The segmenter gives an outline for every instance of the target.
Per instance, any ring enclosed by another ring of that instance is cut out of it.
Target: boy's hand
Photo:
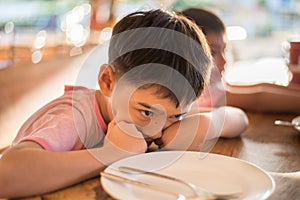
[[[105,143],[109,143],[119,150],[120,151],[124,151],[125,153],[134,154],[145,153],[147,149],[147,144],[141,132],[137,130],[136,126],[134,124],[128,123],[124,121],[116,122],[114,119],[113,121],[109,123],[105,141]]]
[[[118,123],[114,120],[109,123],[103,147],[99,148],[100,152],[96,150],[91,150],[97,159],[102,163],[107,166],[116,161],[130,156],[138,154],[145,153],[147,149],[147,143],[143,137],[142,133],[137,130],[134,124],[126,123],[128,122],[122,121]]]

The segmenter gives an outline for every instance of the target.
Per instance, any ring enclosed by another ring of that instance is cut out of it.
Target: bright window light
[[[240,26],[227,26],[226,31],[227,33],[227,37],[229,41],[236,40],[245,40],[247,37],[247,33],[246,29]]]
[[[106,28],[104,28],[101,32],[99,36],[99,44],[103,43],[103,42],[107,41],[111,38],[112,34],[112,28],[108,27]]]
[[[43,31],[38,32],[36,37],[34,41],[33,48],[36,49],[40,49],[44,47],[46,43],[47,32],[45,30],[41,30]]]
[[[262,83],[269,83],[278,85],[287,86],[291,79],[291,74],[284,60],[285,59],[274,57],[263,57],[265,58],[257,59],[253,60],[239,61],[230,67],[226,68],[226,69],[223,73],[224,80],[228,83],[232,85],[252,85]]]

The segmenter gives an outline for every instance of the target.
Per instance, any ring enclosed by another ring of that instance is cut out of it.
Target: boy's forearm
[[[96,159],[86,150],[67,152],[51,152],[35,148],[26,149],[12,149],[5,153],[0,161],[0,197],[17,197],[34,195],[48,192],[59,189],[98,175],[100,171],[104,169],[106,165],[104,165]]]
[[[23,142],[10,149],[5,153],[0,161],[0,197],[16,197],[40,194],[55,190],[74,184],[91,177],[99,175],[99,172],[112,163],[123,158],[140,153],[144,153],[147,149],[147,142],[141,137],[134,137],[124,133],[116,126],[110,125],[103,147],[86,150],[71,151],[65,152],[53,152],[45,150],[35,142]],[[117,129],[112,133],[112,128]],[[29,184],[31,188],[27,188]]]
[[[220,137],[235,137],[239,135],[247,129],[248,125],[248,119],[245,113],[241,109],[225,106],[227,107],[214,108],[211,112],[201,113],[196,114],[194,113],[183,120],[179,122],[174,124],[165,130],[163,134],[162,139],[166,149],[181,150],[201,150],[202,143],[208,140]]]
[[[196,150],[196,151],[201,149],[201,146],[205,139],[205,138],[211,127],[209,125],[209,119],[207,116],[200,114],[195,114],[193,115],[188,117],[172,125],[165,130],[164,130],[162,138],[163,146],[165,149],[172,150]]]

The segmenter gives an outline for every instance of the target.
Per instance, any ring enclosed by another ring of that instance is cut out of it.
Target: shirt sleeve
[[[69,104],[61,104],[53,106],[47,106],[40,111],[27,122],[28,123],[23,130],[20,130],[22,136],[16,139],[14,143],[19,143],[23,141],[33,141],[37,143],[47,150],[54,151],[67,151],[76,149],[80,149],[83,146],[78,133],[86,130],[84,123],[78,123],[78,121],[83,120],[74,108]],[[73,117],[76,116],[76,119]]]
[[[52,101],[33,114],[23,125],[17,135],[12,145],[25,141],[33,141],[37,143],[46,150],[55,151],[64,151],[77,150],[85,148],[92,148],[102,143],[107,127],[101,115],[95,99],[94,91],[81,87],[68,87],[63,96],[60,97]]]

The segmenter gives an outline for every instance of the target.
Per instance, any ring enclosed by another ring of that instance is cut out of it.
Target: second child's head
[[[141,11],[130,14],[121,19],[114,27],[109,49],[109,63],[99,76],[99,82],[100,88],[104,94],[112,99],[112,109],[114,114],[124,118],[130,116],[130,121],[132,121],[146,133],[154,122],[164,128],[177,121],[187,112],[191,103],[199,97],[208,81],[212,64],[212,60],[209,48],[203,34],[196,24],[182,15],[158,9],[159,10]],[[104,74],[113,74],[109,81],[105,80]]]
[[[226,46],[227,41],[226,34],[226,27],[222,20],[215,14],[211,11],[200,8],[189,8],[181,12],[183,14],[194,21],[201,29],[205,35],[208,43],[211,49],[211,53],[213,57],[215,65],[217,66],[220,72],[225,69],[224,68],[226,63],[225,53],[224,53]]]

